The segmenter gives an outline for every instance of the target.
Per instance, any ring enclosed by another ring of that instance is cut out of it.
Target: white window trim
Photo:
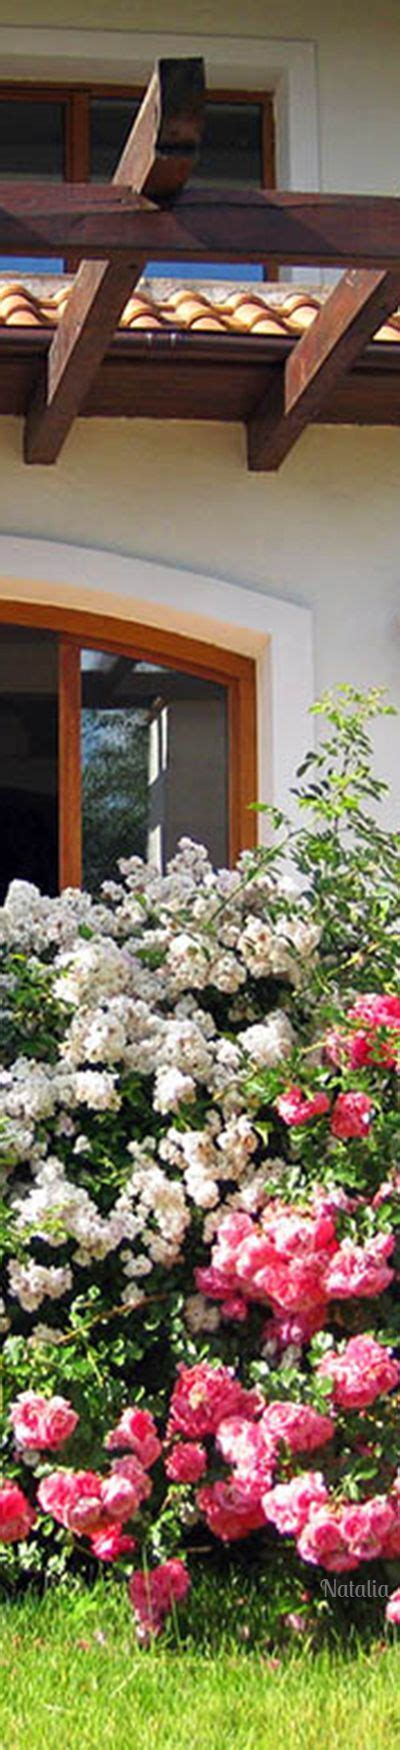
[[[257,667],[258,731],[258,801],[273,801],[293,816],[292,778],[303,752],[313,741],[312,722],[307,714],[314,695],[313,618],[310,608],[184,569],[95,549],[24,537],[0,536],[0,599],[56,605],[115,616],[123,620],[171,630],[253,657]]]
[[[2,79],[40,81],[104,81],[108,83],[146,82],[156,56],[204,55],[208,86],[270,90],[275,92],[277,177],[278,187],[317,192],[320,186],[320,166],[316,46],[314,42],[279,38],[194,35],[161,30],[156,32],[50,28],[25,26],[21,27],[0,26],[0,59]]]

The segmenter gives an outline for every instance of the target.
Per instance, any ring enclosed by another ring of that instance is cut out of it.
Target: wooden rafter
[[[24,452],[26,462],[48,464],[55,461],[107,349],[125,304],[143,270],[147,255],[133,254],[122,259],[84,260],[79,268],[67,306],[53,339],[47,361],[28,407],[25,427]],[[183,187],[194,161],[202,135],[205,90],[203,64],[198,58],[184,61],[162,60],[156,67],[114,174],[113,185],[169,203]]]
[[[0,263],[2,254],[59,257],[75,252],[86,258],[131,260],[140,257],[197,261],[200,269],[203,261],[272,262],[325,267],[364,267],[389,270],[400,265],[400,197],[392,196],[303,195],[285,191],[224,189],[223,195],[214,189],[191,188],[177,198],[171,211],[134,192],[130,186],[110,183],[53,183],[39,180],[33,183],[0,181]]]
[[[362,351],[375,332],[396,307],[400,297],[400,268],[398,274],[355,269],[344,274],[321,308],[311,326],[297,343],[287,360],[283,371],[275,375],[273,384],[248,422],[248,459],[251,470],[276,470],[297,441],[306,426],[320,411],[326,398]]]

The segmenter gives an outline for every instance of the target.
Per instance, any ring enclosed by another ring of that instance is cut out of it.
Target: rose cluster
[[[133,1553],[137,1546],[135,1538],[124,1530],[125,1524],[135,1518],[153,1490],[148,1473],[163,1451],[152,1415],[139,1407],[127,1407],[106,1439],[108,1451],[126,1449],[124,1456],[114,1459],[107,1475],[71,1467],[45,1471],[38,1484],[35,1508],[14,1480],[0,1482],[0,1542],[11,1543],[26,1539],[38,1523],[38,1509],[78,1539],[84,1539],[92,1553],[99,1561],[112,1563]],[[31,1452],[50,1453],[70,1439],[80,1421],[70,1402],[61,1398],[47,1398],[31,1391],[20,1394],[11,1407],[10,1420],[20,1456],[27,1461]],[[174,1603],[185,1597],[190,1583],[185,1564],[178,1558],[158,1565],[152,1572],[133,1572],[129,1584],[129,1592],[134,1611],[139,1641],[145,1644],[150,1637],[159,1633]]]
[[[196,1284],[202,1294],[220,1302],[226,1317],[244,1319],[253,1303],[268,1307],[273,1314],[274,1326],[265,1326],[265,1337],[286,1331],[286,1342],[290,1341],[288,1319],[294,1318],[293,1341],[306,1340],[326,1323],[328,1302],[377,1297],[393,1281],[393,1270],[389,1262],[396,1241],[392,1232],[378,1233],[362,1246],[349,1237],[338,1239],[334,1215],[329,1210],[329,1197],[324,1207],[304,1210],[276,1200],[266,1202],[258,1221],[243,1212],[233,1212],[222,1220],[211,1253],[211,1265],[196,1270]]]
[[[0,1542],[9,1543],[25,1539],[35,1528],[39,1512],[50,1516],[78,1540],[83,1540],[98,1560],[112,1562],[132,1555],[138,1543],[125,1526],[139,1517],[153,1490],[149,1470],[160,1464],[166,1491],[195,1489],[194,1506],[214,1537],[230,1544],[273,1526],[280,1535],[293,1537],[300,1558],[337,1574],[377,1558],[390,1561],[400,1556],[400,1475],[393,1465],[384,1488],[354,1502],[332,1483],[332,1459],[329,1482],[323,1470],[326,1450],[334,1449],[340,1413],[366,1408],[400,1386],[400,1363],[373,1338],[360,1336],[321,1360],[318,1374],[332,1386],[330,1413],[321,1413],[312,1403],[290,1399],[266,1399],[259,1389],[246,1389],[230,1369],[202,1361],[190,1367],[182,1364],[173,1389],[164,1439],[160,1438],[152,1415],[142,1407],[128,1406],[105,1441],[109,1452],[126,1448],[107,1474],[76,1468],[45,1469],[39,1480],[35,1505],[12,1479],[0,1483]],[[179,1555],[149,1570],[146,1564],[132,1573],[128,1584],[139,1640],[145,1644],[161,1631],[167,1613],[188,1594],[189,1578],[185,1564]],[[72,1437],[79,1419],[68,1402],[30,1393],[21,1394],[11,1407],[11,1423],[21,1454],[41,1448],[43,1456]],[[388,1620],[396,1620],[396,1593],[388,1608]],[[319,1468],[310,1468],[309,1459],[315,1452]]]

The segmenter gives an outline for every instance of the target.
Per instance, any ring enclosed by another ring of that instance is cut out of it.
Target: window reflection
[[[160,870],[174,853],[179,837],[185,834],[207,844],[213,863],[224,864],[227,860],[227,728],[226,689],[213,682],[158,664],[87,650],[82,653],[82,719],[83,857],[84,885],[97,892],[102,880],[115,877],[118,857],[138,854],[156,863]]]

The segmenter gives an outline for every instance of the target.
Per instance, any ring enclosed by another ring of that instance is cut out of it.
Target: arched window
[[[256,799],[255,670],[251,659],[174,633],[71,610],[6,602],[0,605],[0,898],[14,875],[30,879],[52,894],[60,886],[84,884],[93,891],[116,873],[117,858],[137,853],[165,867],[182,833],[204,842],[217,865],[233,861],[241,847],[255,844],[256,818],[249,805]]]

